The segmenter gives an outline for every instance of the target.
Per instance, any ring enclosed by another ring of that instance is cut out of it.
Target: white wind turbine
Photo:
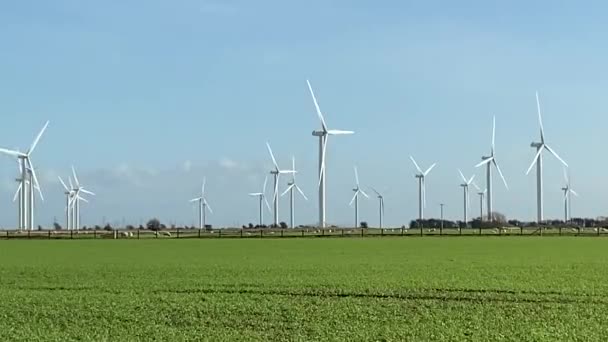
[[[470,204],[469,203],[469,186],[473,181],[475,177],[475,175],[471,176],[467,181],[467,179],[463,174],[461,170],[459,169],[459,173],[463,181],[463,183],[459,186],[463,187],[464,197],[464,220],[463,220],[465,228],[467,227],[468,223],[468,212]]]
[[[34,202],[35,198],[34,193],[34,188],[37,190],[40,196],[41,200],[44,200],[36,174],[34,166],[31,160],[31,156],[47,127],[48,127],[49,121],[48,121],[37,135],[29,149],[25,153],[18,151],[11,150],[0,148],[0,152],[17,158],[20,166],[21,177],[17,180],[21,183],[18,189],[20,190],[18,211],[19,213],[19,230],[32,230],[34,225]]]
[[[266,176],[264,181],[263,186],[262,192],[253,193],[249,193],[249,196],[259,197],[259,226],[261,227],[263,224],[263,202],[265,203],[267,208],[270,213],[271,209],[266,197],[265,193],[267,184],[268,176]]]
[[[383,222],[385,210],[384,207],[384,198],[376,189],[372,188],[372,190],[376,193],[377,197],[379,200],[379,228],[382,229],[383,227]]]
[[[190,200],[190,202],[198,202],[199,208],[199,229],[205,229],[206,227],[206,210],[208,209],[210,213],[213,213],[212,209],[209,205],[206,199],[205,195],[206,177],[204,177],[201,189],[201,196],[197,198]]]
[[[72,174],[76,185],[75,187],[71,184],[74,194],[72,198],[72,209],[74,217],[73,218],[73,229],[80,230],[80,200],[86,203],[90,203],[86,199],[81,196],[80,197],[81,193],[88,194],[94,196],[96,195],[94,193],[84,188],[80,183],[75,170],[74,166],[72,166]]]
[[[486,175],[487,203],[487,213],[488,221],[493,221],[492,192],[492,174],[491,169],[493,164],[495,166],[503,182],[506,189],[509,189],[506,181],[496,160],[495,153],[495,126],[496,121],[494,115],[493,120],[492,139],[491,148],[491,152],[490,156],[482,156],[482,161],[474,167],[480,167],[486,164]]]
[[[565,166],[568,166],[566,162],[549,146],[545,142],[543,126],[538,91],[536,93],[536,97],[538,116],[540,131],[540,142],[535,142],[531,143],[531,147],[535,148],[537,152],[530,166],[526,172],[526,176],[531,170],[536,163],[537,175],[537,222],[540,223],[544,221],[543,179],[542,172],[542,152],[546,149]]]
[[[567,171],[564,167],[564,172],[565,186],[561,188],[564,193],[563,201],[564,203],[564,222],[566,223],[570,221],[572,217],[571,216],[571,200],[570,193],[578,197],[579,197],[578,193],[571,188],[570,179],[569,173]]]
[[[287,188],[281,195],[281,197],[290,192],[290,224],[291,228],[295,228],[295,198],[294,189],[298,191],[307,202],[308,199],[303,192],[296,182],[296,176],[295,157],[292,157],[292,170],[294,171],[292,174],[292,180],[288,184]]]
[[[426,171],[422,171],[422,170],[411,155],[410,158],[416,168],[418,172],[415,176],[418,180],[419,189],[418,193],[419,209],[419,218],[420,224],[424,218],[424,209],[426,206],[426,193],[425,178],[436,165],[434,162]]]
[[[278,165],[271,148],[268,142],[266,144],[274,166],[274,169],[269,172],[274,176],[274,186],[273,201],[273,205],[274,213],[273,211],[274,223],[274,227],[278,227],[279,221],[279,206],[278,195],[279,188],[278,190],[280,175],[283,174],[292,174],[296,171],[292,170],[281,170]]]
[[[359,226],[359,214],[358,210],[359,198],[359,194],[363,194],[366,198],[370,198],[369,197],[360,187],[358,173],[357,167],[354,167],[355,178],[356,182],[356,187],[352,190],[354,191],[354,195],[349,204],[351,207],[354,201],[355,207],[354,205],[355,213],[355,223],[354,228],[360,227]]]
[[[322,129],[313,131],[311,135],[319,137],[319,185],[318,183],[319,191],[319,224],[320,228],[325,228],[326,224],[326,202],[325,198],[326,182],[326,151],[328,138],[332,135],[349,135],[355,133],[352,131],[338,130],[328,129],[322,113],[318,104],[310,83],[307,79],[307,84],[313,100],[317,114],[321,123]]]
[[[71,185],[68,189],[68,187],[61,177],[58,177],[59,180],[63,187],[65,191],[64,193],[66,196],[66,228],[67,230],[71,230],[73,225],[72,220],[73,215],[72,212],[72,198],[75,194],[75,190],[73,190],[73,185]],[[72,184],[71,179],[69,179],[70,184]]]
[[[472,183],[478,192],[477,191],[477,195],[479,195],[480,199],[480,221],[483,222],[484,199],[485,195],[487,192],[487,188],[482,191],[477,185],[475,182],[472,182]]]

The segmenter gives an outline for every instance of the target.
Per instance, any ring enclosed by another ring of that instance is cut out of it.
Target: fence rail
[[[24,240],[29,239],[67,240],[102,239],[209,239],[232,238],[329,238],[366,237],[431,236],[443,237],[474,236],[608,236],[608,229],[604,228],[552,227],[508,227],[510,228],[456,229],[412,229],[392,228],[378,229],[374,228],[364,229],[359,228],[355,229],[344,228],[322,229],[239,229],[231,228],[210,230],[194,229],[167,229],[155,232],[155,231],[135,229],[130,230],[122,229],[109,231],[105,230],[48,230],[26,231],[10,230],[0,231],[0,238],[5,240],[18,239]]]

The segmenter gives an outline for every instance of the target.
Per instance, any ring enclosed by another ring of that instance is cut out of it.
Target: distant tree
[[[113,229],[112,227],[109,223],[105,225],[103,229],[107,231],[112,231]]]
[[[160,229],[165,229],[168,227],[164,224],[161,224],[160,227]]]
[[[143,227],[144,226],[140,224],[138,228],[140,230],[146,229]]]
[[[507,220],[505,215],[499,212],[495,212],[497,211],[491,213],[492,221],[500,224],[504,224],[507,223]]]
[[[62,230],[62,226],[58,223],[56,221],[53,225],[54,230]]]
[[[251,223],[249,223],[248,225],[248,229],[249,227],[250,229],[254,228],[254,225]]]
[[[208,224],[206,224],[205,227],[206,230],[212,230],[212,225]]]
[[[101,226],[97,225],[95,225],[94,229],[97,230],[101,230],[102,229]]]
[[[132,225],[127,225],[126,228],[128,230],[133,230],[136,228]]]
[[[287,229],[288,227],[288,226],[285,222],[281,221],[283,222],[280,222],[280,228],[283,229]]]
[[[360,227],[364,229],[367,229],[368,227],[368,223],[366,221],[362,221],[361,223],[360,221]]]
[[[146,225],[146,228],[153,231],[157,231],[161,229],[161,224],[159,220],[155,218],[153,218],[148,221]]]

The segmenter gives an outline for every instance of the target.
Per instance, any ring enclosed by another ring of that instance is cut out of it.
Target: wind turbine
[[[410,158],[419,173],[414,176],[418,179],[419,191],[418,197],[419,203],[419,221],[420,225],[424,217],[424,209],[426,206],[426,193],[425,178],[436,165],[434,162],[424,173],[415,160],[411,155]]]
[[[86,199],[80,196],[81,193],[88,194],[94,196],[96,195],[94,193],[84,188],[80,183],[77,176],[74,166],[72,166],[72,174],[76,185],[77,186],[73,187],[74,194],[72,198],[72,202],[73,208],[72,208],[74,216],[73,221],[74,226],[73,229],[80,230],[80,200],[86,203],[90,203]]]
[[[48,120],[41,130],[35,138],[31,146],[25,153],[17,151],[0,148],[0,152],[17,158],[20,166],[21,178],[17,180],[20,182],[19,209],[19,230],[32,230],[34,225],[34,187],[37,190],[42,201],[44,199],[40,187],[36,174],[34,166],[31,160],[31,156],[47,127],[48,127],[49,122]]]
[[[72,213],[72,198],[76,192],[73,190],[73,186],[68,187],[61,177],[57,176],[60,182],[65,190],[64,194],[66,195],[66,227],[67,231],[72,229],[72,224],[71,219],[73,214]],[[71,178],[70,180],[70,185],[71,183]]]
[[[291,228],[295,228],[295,198],[294,189],[298,191],[305,200],[309,200],[308,199],[303,192],[296,182],[296,176],[295,157],[292,157],[292,170],[294,171],[292,174],[292,180],[288,184],[287,188],[281,195],[281,197],[290,192],[290,224]]]
[[[259,227],[262,227],[263,223],[263,202],[265,203],[270,213],[271,209],[269,204],[266,198],[265,193],[267,184],[268,176],[266,176],[264,181],[263,186],[262,192],[254,193],[249,193],[249,196],[259,197]]]
[[[579,197],[578,193],[571,188],[570,182],[570,178],[566,168],[564,168],[564,172],[565,186],[561,188],[564,193],[563,201],[564,203],[564,222],[567,223],[570,219],[571,221],[571,199],[570,194],[577,196],[575,197]]]
[[[482,191],[481,190],[474,181],[472,183],[478,192],[477,191],[477,195],[479,195],[480,199],[480,222],[483,222],[483,208],[484,208],[483,204],[485,195],[487,192],[487,188]]]
[[[270,172],[274,177],[274,187],[273,200],[273,204],[274,214],[273,212],[274,220],[274,227],[278,227],[279,221],[279,209],[278,192],[279,180],[281,174],[292,174],[296,171],[292,170],[281,170],[278,165],[275,158],[269,143],[267,142],[266,144],[274,166],[274,169]]]
[[[354,201],[355,205],[355,223],[354,228],[360,227],[359,226],[359,215],[358,211],[359,195],[360,194],[364,195],[366,198],[370,198],[369,197],[360,187],[357,167],[355,165],[354,170],[356,183],[356,187],[353,189],[354,193],[354,195],[349,204],[351,207]]]
[[[379,200],[379,228],[382,229],[383,227],[383,221],[385,209],[384,208],[384,199],[383,197],[376,189],[372,188],[372,190],[376,193],[377,197]]]
[[[467,181],[467,179],[463,174],[461,170],[459,169],[459,173],[463,181],[463,183],[459,186],[463,187],[464,197],[464,225],[466,229],[468,222],[469,199],[469,186],[473,181],[475,177],[475,175],[471,176]]]
[[[311,135],[319,137],[319,185],[318,183],[319,191],[319,224],[320,228],[325,228],[326,224],[326,203],[325,199],[326,181],[326,149],[329,136],[334,135],[349,135],[355,133],[352,131],[338,130],[328,129],[322,113],[319,106],[309,81],[307,79],[307,84],[314,103],[317,114],[321,123],[322,129],[313,131]]]
[[[565,166],[568,166],[566,162],[549,146],[545,142],[543,126],[538,92],[536,92],[536,98],[538,117],[540,128],[540,142],[532,142],[531,147],[535,148],[537,152],[530,166],[526,172],[527,176],[536,163],[537,175],[537,222],[540,223],[544,221],[544,210],[543,187],[542,164],[542,152],[546,149]]]
[[[199,229],[205,229],[206,227],[206,210],[208,209],[210,213],[214,213],[213,212],[206,199],[205,194],[206,177],[204,177],[201,189],[201,196],[197,198],[190,200],[190,202],[199,202]]]
[[[509,189],[506,181],[496,160],[495,153],[495,126],[496,121],[494,115],[493,120],[492,136],[491,151],[490,156],[482,156],[482,161],[474,167],[480,167],[486,165],[486,175],[487,203],[487,213],[488,221],[493,221],[492,192],[492,174],[491,169],[493,164],[495,166],[503,182],[506,189]]]

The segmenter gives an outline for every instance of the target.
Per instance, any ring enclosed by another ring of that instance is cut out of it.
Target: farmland
[[[608,308],[608,263],[606,259],[607,239],[586,237],[518,237],[402,238],[378,239],[178,239],[112,240],[18,240],[0,241],[0,340],[107,340],[118,341],[141,340],[339,340],[413,340],[465,341],[510,340],[516,341],[561,340],[607,340],[608,328],[605,319]]]

